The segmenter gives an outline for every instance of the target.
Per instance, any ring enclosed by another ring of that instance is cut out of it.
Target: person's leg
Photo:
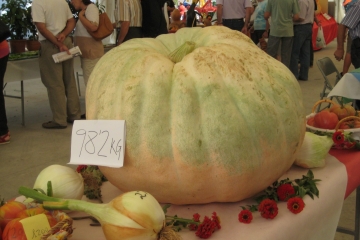
[[[293,41],[293,37],[282,37],[281,40],[281,62],[286,66],[289,68],[290,66],[290,62],[292,49]]]
[[[290,63],[289,68],[297,80],[299,78],[299,74],[298,67],[300,55],[301,48],[305,39],[302,35],[302,26],[300,25],[294,25],[294,37],[291,54]]]
[[[304,41],[301,47],[300,54],[300,69],[298,79],[301,80],[308,80],[308,74],[310,66],[310,51],[312,35],[312,25],[306,24],[303,28]]]
[[[353,39],[351,47],[351,61],[355,68],[360,68],[360,38],[356,38],[358,39]],[[360,109],[360,101],[358,98],[356,101],[356,108],[359,109]]]
[[[90,75],[92,72],[95,66],[100,59],[101,58],[91,59],[85,58],[81,58],[81,65],[83,72],[83,77],[85,86],[87,86],[87,85]]]
[[[277,59],[278,51],[280,43],[281,38],[272,36],[270,35],[268,39],[267,48],[267,53],[274,58]]]
[[[0,95],[0,136],[2,136],[8,133],[9,129],[8,129],[6,112],[5,105],[5,101],[3,91],[4,81],[4,77],[7,65],[7,63],[9,55],[6,56],[0,59],[0,84],[1,88]]]
[[[40,74],[42,82],[47,89],[50,107],[53,115],[52,123],[65,127],[67,126],[66,117],[67,117],[66,108],[65,89],[64,84],[62,79],[63,75],[62,63],[55,63],[51,55],[58,53],[59,51],[57,47],[49,41],[41,41],[41,47],[39,57],[39,62]]]
[[[80,119],[81,113],[80,103],[75,80],[74,69],[73,59],[72,59],[62,62],[62,68],[63,70],[62,79],[65,89],[65,94],[67,98],[66,105],[66,107],[67,119],[71,120]],[[72,43],[70,38],[69,37],[65,39],[64,43],[69,49],[73,47]]]

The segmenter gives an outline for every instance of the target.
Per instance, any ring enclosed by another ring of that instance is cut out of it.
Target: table
[[[320,193],[320,197],[313,200],[307,196],[304,199],[306,206],[301,214],[295,215],[286,209],[286,203],[279,203],[279,214],[274,220],[267,220],[260,217],[259,213],[255,213],[252,224],[245,224],[239,223],[237,218],[242,206],[255,203],[250,199],[235,203],[214,203],[202,205],[171,206],[168,210],[168,215],[173,215],[177,214],[180,217],[191,218],[194,213],[199,213],[202,217],[206,215],[211,216],[212,212],[216,211],[221,220],[222,229],[215,232],[210,239],[216,240],[225,239],[241,239],[251,239],[305,240],[333,239],[336,231],[344,198],[345,198],[360,185],[360,174],[356,173],[360,165],[360,152],[349,150],[340,150],[332,149],[326,159],[326,167],[313,169],[314,177],[322,180],[318,185]],[[101,240],[105,238],[100,227],[90,227],[91,220],[78,220],[73,222],[75,229],[72,239],[75,240],[85,239],[94,240]],[[103,199],[106,203],[121,193],[108,182],[103,188]],[[288,177],[291,179],[298,178],[306,174],[307,170],[299,167],[293,166],[290,170],[283,175],[280,179]],[[198,239],[193,232],[186,230],[179,232],[183,239],[192,240]],[[87,214],[77,212],[72,212],[69,216],[83,216]]]
[[[20,82],[21,93],[20,96],[4,95],[7,97],[16,98],[21,100],[22,126],[26,125],[25,124],[25,115],[24,110],[25,112],[24,99],[24,81],[40,79],[40,73],[38,60],[39,59],[36,57],[18,60],[8,61],[7,68],[4,78],[4,89],[6,84],[10,82]],[[76,76],[77,83],[79,96],[81,96],[80,91],[79,80],[79,76],[82,76],[82,72],[81,65],[79,57],[74,57],[74,72]],[[112,49],[116,45],[110,44],[112,45],[104,45],[104,49],[105,53]]]
[[[328,44],[334,40],[337,36],[337,29],[338,27],[336,22],[334,18],[332,18],[328,20],[321,14],[317,14],[316,16],[319,21],[321,21],[322,29],[323,27],[324,36],[326,44]],[[316,23],[314,23],[313,26],[312,42],[313,50],[318,50],[322,48],[316,48],[316,40],[318,29],[318,27]]]
[[[353,99],[360,99],[360,68],[359,68],[345,74],[344,75],[329,93],[327,97],[335,96],[339,96],[348,98]]]

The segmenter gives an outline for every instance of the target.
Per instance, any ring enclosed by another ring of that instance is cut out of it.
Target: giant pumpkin
[[[173,34],[162,35],[154,39],[133,39],[113,49],[101,58],[91,75],[86,94],[86,112],[88,119],[126,119],[126,143],[124,164],[122,168],[100,167],[102,171],[111,183],[123,191],[137,190],[148,191],[162,203],[187,204],[218,202],[234,202],[250,197],[264,189],[290,168],[294,161],[295,154],[302,144],[305,130],[305,118],[300,87],[293,75],[283,64],[269,56],[260,49],[246,36],[239,32],[216,26],[204,28],[184,28]],[[186,50],[183,43],[194,44],[195,49],[176,63],[167,56],[180,47],[180,53]]]

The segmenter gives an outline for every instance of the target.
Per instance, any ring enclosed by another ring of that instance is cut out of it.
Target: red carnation
[[[276,202],[273,200],[268,199],[264,199],[260,204],[258,209],[261,214],[262,217],[268,219],[272,219],[276,217],[278,213],[278,208]]]
[[[250,224],[253,218],[252,213],[252,212],[246,209],[244,210],[243,210],[239,213],[238,218],[240,222],[248,224],[249,222]]]
[[[218,230],[221,229],[220,220],[221,219],[217,216],[216,212],[213,212],[212,214],[212,218],[211,216],[213,222],[215,222],[216,226],[216,227]]]
[[[293,186],[292,185],[288,183],[289,184],[284,184],[280,185],[277,189],[277,195],[280,201],[284,201],[288,199],[288,197],[289,197],[295,194],[295,190]]]
[[[290,198],[287,203],[287,207],[292,213],[297,214],[301,212],[305,206],[305,204],[302,198],[298,197],[292,197],[294,198]]]
[[[342,131],[337,131],[332,135],[332,139],[335,144],[340,144],[344,143],[345,139],[344,135]]]
[[[198,224],[192,223],[193,224],[189,224],[188,228],[192,231],[196,231],[198,228]],[[193,220],[196,222],[200,222],[200,215],[197,213],[196,212],[193,216]]]
[[[210,219],[209,217],[205,216],[204,221],[199,225],[197,230],[195,234],[199,237],[202,238],[206,239],[210,237],[216,229],[217,226],[215,222]]]

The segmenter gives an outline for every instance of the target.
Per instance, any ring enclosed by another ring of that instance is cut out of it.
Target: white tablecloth
[[[296,215],[290,212],[287,208],[285,202],[278,203],[279,213],[275,219],[269,220],[262,218],[259,213],[253,213],[254,218],[251,224],[243,224],[238,221],[238,214],[241,210],[241,206],[255,203],[252,199],[234,203],[216,203],[201,205],[190,205],[178,206],[174,205],[169,208],[167,214],[187,218],[192,218],[193,213],[200,213],[201,219],[206,215],[210,217],[214,210],[220,218],[222,229],[214,233],[210,239],[215,240],[234,239],[260,240],[265,239],[288,240],[307,240],[334,239],[335,234],[341,211],[347,184],[347,174],[345,166],[335,158],[328,154],[326,161],[326,167],[319,169],[313,169],[315,178],[323,180],[317,185],[320,192],[320,197],[313,200],[307,196],[304,199],[306,205],[303,211]],[[104,240],[105,238],[100,227],[92,227],[88,225],[92,222],[87,219],[74,221],[74,225],[75,229],[73,235],[72,240]],[[103,188],[103,199],[106,203],[121,193],[119,190],[109,183],[106,183]],[[307,173],[307,169],[305,169],[293,166],[288,172],[283,175],[280,179],[288,178],[293,179],[300,178]],[[181,230],[180,234],[184,240],[194,240],[199,239],[194,232],[186,230]],[[69,216],[83,216],[87,214],[76,212],[72,212]]]
[[[328,97],[336,96],[340,96],[352,99],[360,99],[360,68],[345,74],[328,94]]]

